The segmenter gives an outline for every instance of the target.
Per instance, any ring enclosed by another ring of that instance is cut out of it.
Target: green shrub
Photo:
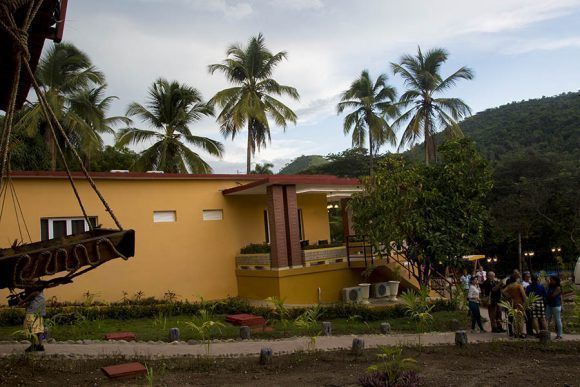
[[[334,242],[332,243],[320,245],[308,245],[303,247],[302,250],[310,250],[323,249],[328,248],[339,247],[343,246],[343,244],[338,242]]]
[[[240,249],[241,250],[241,254],[257,254],[270,253],[271,249],[270,250],[270,245],[266,244],[250,244]]]
[[[132,301],[124,303],[119,302],[103,305],[84,306],[77,304],[47,307],[46,319],[50,319],[58,316],[58,324],[73,324],[80,319],[93,320],[111,319],[122,320],[146,318],[155,318],[161,314],[166,316],[183,315],[196,315],[201,309],[211,310],[214,315],[224,315],[238,313],[250,313],[262,316],[267,320],[273,321],[279,318],[276,310],[270,307],[258,307],[252,306],[245,300],[238,298],[232,298],[216,301],[203,301],[199,302],[179,301],[172,302],[162,301],[152,302],[149,297],[142,302]],[[338,303],[321,306],[321,311],[327,319],[346,319],[352,316],[360,316],[361,321],[382,321],[406,316],[403,305],[396,305],[385,308],[372,308],[359,304],[349,304]],[[20,325],[24,318],[25,313],[23,308],[16,308],[0,307],[0,326],[7,326]],[[455,310],[451,302],[444,300],[436,300],[431,303],[434,311],[450,311]],[[287,319],[294,320],[310,308],[287,308]]]

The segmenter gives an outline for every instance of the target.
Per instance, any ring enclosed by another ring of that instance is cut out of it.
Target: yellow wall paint
[[[287,304],[297,304],[328,303],[341,301],[341,288],[355,286],[362,281],[359,273],[350,269],[347,263],[339,263],[298,269],[275,271],[261,271],[237,270],[239,295],[242,297],[254,300],[264,300],[271,296],[284,297]],[[321,300],[318,299],[318,288],[321,288]]]
[[[107,263],[91,272],[76,279],[75,283],[46,290],[47,297],[55,296],[60,300],[79,300],[86,291],[97,294],[99,300],[112,301],[121,299],[123,291],[133,294],[141,290],[148,296],[162,297],[170,289],[182,298],[193,299],[200,297],[213,299],[239,295],[235,267],[235,257],[240,248],[250,243],[260,243],[264,241],[263,211],[266,207],[266,195],[245,195],[224,197],[220,191],[246,182],[233,180],[99,179],[96,183],[124,227],[136,229],[136,256],[125,262],[119,259]],[[15,178],[14,182],[33,241],[40,240],[40,219],[44,217],[77,217],[82,214],[66,179],[39,179]],[[299,195],[299,207],[303,209],[304,225],[307,238],[314,242],[320,239],[330,239],[325,194]],[[89,216],[98,216],[98,222],[105,227],[113,227],[113,223],[85,180],[78,180],[77,184]],[[0,228],[0,247],[9,246],[19,235],[11,201],[8,197]],[[176,223],[153,223],[153,211],[176,210]],[[223,221],[202,221],[203,209],[223,209]],[[8,293],[4,289],[0,294],[2,298]]]

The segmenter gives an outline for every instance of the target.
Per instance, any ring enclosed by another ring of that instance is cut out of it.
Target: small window
[[[172,222],[176,222],[176,211],[154,211],[153,215],[153,219],[154,223]]]
[[[204,221],[208,221],[223,220],[223,210],[219,209],[215,210],[203,210],[203,219]]]
[[[82,233],[90,230],[89,225],[83,217],[77,217],[73,218],[41,218],[41,240],[45,240],[62,237]],[[90,223],[95,227],[97,223],[97,217],[89,217]]]

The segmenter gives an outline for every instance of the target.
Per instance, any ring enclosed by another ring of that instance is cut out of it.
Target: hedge
[[[116,303],[107,305],[85,306],[80,305],[48,307],[46,317],[55,320],[59,324],[71,324],[81,320],[92,320],[113,319],[122,320],[146,318],[152,318],[162,315],[168,316],[177,315],[196,315],[200,309],[208,309],[217,315],[222,315],[238,313],[251,313],[262,316],[267,320],[272,320],[276,318],[273,309],[266,307],[258,307],[250,306],[246,301],[236,298],[229,298],[221,301],[199,302],[178,301],[174,302],[141,303],[135,302],[124,304]],[[358,304],[339,304],[322,305],[322,318],[331,320],[358,316],[365,321],[376,321],[404,317],[405,313],[404,305],[398,304],[382,308],[373,308]],[[0,326],[9,326],[21,324],[24,318],[24,309],[2,307],[0,311]],[[454,304],[446,300],[435,300],[433,311],[455,310]],[[295,318],[304,312],[308,308],[289,308],[290,318]]]

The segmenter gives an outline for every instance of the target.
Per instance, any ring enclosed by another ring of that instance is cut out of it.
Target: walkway
[[[71,344],[58,342],[53,344],[45,344],[45,355],[56,355],[76,357],[103,357],[107,356],[148,357],[158,357],[193,356],[206,355],[207,347],[201,343],[189,344],[184,342],[164,343],[132,342],[90,342],[86,344]],[[313,349],[308,336],[276,340],[218,341],[210,343],[210,356],[240,356],[257,355],[262,348],[271,348],[275,354],[289,353]],[[417,345],[420,336],[416,334],[391,334],[389,335],[368,335],[322,336],[317,338],[315,346],[317,350],[331,350],[350,349],[354,338],[358,337],[364,340],[366,348],[373,348],[382,345],[394,346],[399,345]],[[429,333],[420,335],[421,345],[445,345],[454,344],[454,333],[449,331],[444,333]],[[481,343],[501,340],[505,341],[510,340],[506,334],[478,333],[473,334],[468,333],[468,343]],[[0,343],[0,357],[4,357],[22,353],[27,346],[26,344]],[[564,341],[580,341],[580,335],[564,335]],[[536,339],[527,339],[531,341]]]

